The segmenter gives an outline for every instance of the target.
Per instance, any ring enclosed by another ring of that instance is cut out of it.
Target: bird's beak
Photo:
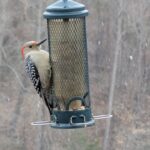
[[[39,46],[47,40],[48,39],[45,39],[41,41],[36,44],[38,46]]]

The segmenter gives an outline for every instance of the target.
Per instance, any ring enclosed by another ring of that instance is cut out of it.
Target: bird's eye
[[[32,45],[30,45],[29,48],[32,48]]]

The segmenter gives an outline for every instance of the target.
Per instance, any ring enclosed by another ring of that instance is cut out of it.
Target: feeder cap
[[[43,14],[44,18],[49,19],[60,19],[67,18],[65,19],[70,18],[76,18],[86,16],[88,15],[88,10],[85,9],[85,5],[82,4],[74,1],[72,0],[58,0],[58,1],[48,6]]]

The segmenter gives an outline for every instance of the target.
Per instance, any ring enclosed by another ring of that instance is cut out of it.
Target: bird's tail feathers
[[[53,108],[49,103],[48,101],[50,100],[48,100],[49,98],[44,90],[43,92],[40,92],[44,94],[40,94],[40,96],[43,100],[47,107],[49,111],[50,115],[52,115],[52,112]]]

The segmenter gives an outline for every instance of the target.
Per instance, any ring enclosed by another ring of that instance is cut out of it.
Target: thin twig
[[[113,114],[112,113],[112,109],[114,97],[115,88],[116,80],[116,76],[118,64],[118,60],[119,54],[121,47],[122,33],[121,29],[122,17],[120,15],[123,8],[122,9],[123,5],[123,1],[121,0],[120,0],[120,4],[119,15],[121,17],[118,17],[118,21],[117,26],[118,24],[117,37],[116,46],[114,59],[113,66],[112,76],[110,89],[109,96],[108,112],[109,115]],[[106,125],[105,136],[104,141],[104,145],[103,150],[107,150],[108,149],[109,137],[110,127],[111,123],[111,119],[108,119],[106,123],[107,123]]]

